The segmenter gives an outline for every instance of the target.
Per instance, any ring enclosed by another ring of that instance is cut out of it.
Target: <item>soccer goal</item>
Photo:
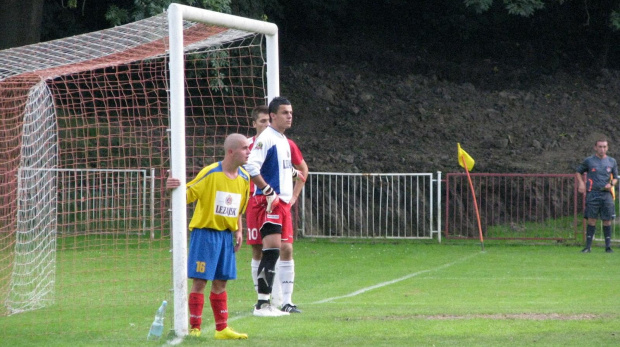
[[[185,176],[186,168],[185,147],[186,130],[184,112],[185,108],[184,65],[182,25],[183,20],[189,20],[241,30],[259,33],[266,36],[267,76],[267,85],[268,99],[279,95],[279,73],[277,33],[277,28],[275,24],[198,9],[172,3],[169,8],[170,44],[170,55],[171,143],[172,148],[171,157],[171,175],[180,178],[182,186],[186,184]],[[182,189],[175,189],[172,195],[173,271],[175,313],[174,318],[174,328],[177,336],[184,336],[188,334],[187,281],[187,236],[186,191]]]
[[[166,14],[105,30],[58,40],[0,51],[0,222],[0,317],[19,313],[23,327],[36,326],[36,334],[88,335],[102,343],[144,339],[156,309],[163,299],[175,304],[167,313],[166,328],[174,321],[174,331],[181,336],[187,334],[187,283],[185,267],[186,217],[184,190],[180,189],[171,197],[163,186],[170,170],[179,178],[191,177],[207,164],[222,158],[221,146],[226,135],[234,132],[249,134],[251,130],[250,110],[278,94],[277,28],[273,24],[172,4]]]

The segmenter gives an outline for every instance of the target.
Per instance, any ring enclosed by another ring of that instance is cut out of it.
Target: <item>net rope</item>
[[[0,51],[0,157],[0,270],[0,316],[42,308],[74,312],[73,320],[61,322],[67,326],[86,324],[116,305],[123,312],[170,296],[169,213],[164,184],[169,166],[168,33],[167,16],[163,14],[130,24],[83,35]],[[264,57],[264,39],[262,35],[185,21],[184,26],[185,57],[187,176],[191,177],[203,167],[222,158],[221,146],[226,135],[233,132],[251,135],[250,111],[259,104],[265,104]],[[158,273],[142,271],[146,263]],[[90,310],[87,318],[80,313],[85,306]],[[103,294],[107,301],[98,300]]]

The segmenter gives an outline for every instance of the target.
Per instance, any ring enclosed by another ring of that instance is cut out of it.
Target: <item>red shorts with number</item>
[[[265,223],[272,223],[282,225],[282,242],[287,243],[293,243],[293,231],[290,207],[290,205],[280,201],[279,205],[269,214],[266,213],[266,208],[267,204],[265,198],[263,195],[251,196],[246,207],[247,245],[262,244],[262,239],[260,230]]]

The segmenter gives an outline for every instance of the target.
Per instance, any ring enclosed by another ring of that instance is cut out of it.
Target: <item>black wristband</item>
[[[273,194],[273,189],[268,183],[266,186],[261,189],[262,190],[264,195],[269,195]]]

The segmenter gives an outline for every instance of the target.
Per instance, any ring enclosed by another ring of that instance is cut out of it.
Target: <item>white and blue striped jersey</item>
[[[260,174],[263,178],[276,192],[282,201],[288,203],[292,197],[293,191],[292,166],[290,145],[286,137],[270,126],[264,130],[256,140],[253,147],[247,163],[244,167],[252,178]],[[262,190],[257,187],[254,195],[263,195]]]

